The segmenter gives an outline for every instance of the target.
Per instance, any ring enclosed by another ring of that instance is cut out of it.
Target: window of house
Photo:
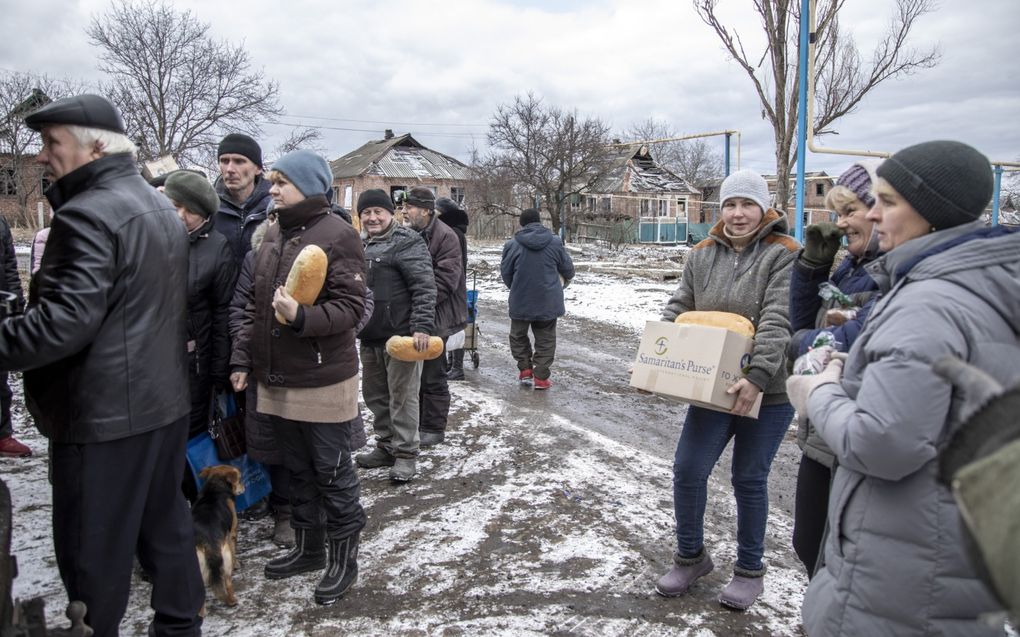
[[[609,214],[612,210],[612,197],[605,197],[600,200],[601,212]]]
[[[403,205],[403,201],[408,191],[408,187],[401,185],[396,186],[391,186],[390,191],[391,201],[398,205]]]
[[[0,196],[14,196],[18,194],[17,180],[15,170],[11,168],[7,168],[3,169],[0,169]]]
[[[688,202],[686,198],[677,198],[676,203],[677,217],[687,217],[687,206]]]
[[[640,199],[640,216],[651,216],[652,201],[647,199]]]
[[[665,217],[669,216],[669,200],[663,199],[658,201],[658,217]]]
[[[821,197],[825,195],[825,184],[822,182],[817,182],[815,185],[815,192],[816,196]]]
[[[450,198],[459,205],[463,205],[465,197],[465,189],[460,187],[451,187],[450,192]]]
[[[353,205],[353,186],[351,185],[344,186],[343,205],[346,209],[351,209]]]

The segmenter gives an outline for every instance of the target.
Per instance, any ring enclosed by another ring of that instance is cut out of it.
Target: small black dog
[[[204,468],[199,475],[204,484],[192,508],[192,514],[198,560],[205,586],[211,589],[219,600],[228,606],[235,606],[237,602],[232,586],[232,574],[236,565],[237,517],[234,498],[244,492],[240,471],[234,467],[226,465],[216,465]],[[204,618],[205,612],[204,605],[200,614]]]

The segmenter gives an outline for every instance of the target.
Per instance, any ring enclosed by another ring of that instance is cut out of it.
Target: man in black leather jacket
[[[197,562],[189,510],[180,489],[184,467],[189,404],[186,362],[186,293],[189,243],[170,203],[140,177],[120,115],[107,100],[92,94],[55,101],[25,118],[28,126],[42,132],[43,147],[37,160],[54,183],[45,193],[56,212],[41,266],[30,287],[30,305],[25,313],[0,322],[0,370],[24,370],[26,402],[40,429],[50,440],[53,499],[53,533],[58,567],[69,598],[87,603],[87,621],[98,637],[116,635],[128,601],[134,554],[151,579],[154,617],[149,633],[160,636],[200,635],[199,611],[206,596]]]

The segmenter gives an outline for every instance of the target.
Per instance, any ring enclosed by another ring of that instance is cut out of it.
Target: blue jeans
[[[674,458],[674,507],[677,526],[677,552],[682,557],[696,557],[702,550],[704,541],[703,524],[707,498],[707,482],[714,466],[731,438],[735,439],[732,456],[731,479],[737,505],[737,567],[749,570],[763,569],[764,538],[768,512],[768,498],[767,481],[772,461],[793,418],[794,410],[789,402],[761,407],[758,419],[739,417],[693,406],[689,408]]]

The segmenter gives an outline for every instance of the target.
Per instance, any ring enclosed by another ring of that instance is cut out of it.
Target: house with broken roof
[[[371,141],[330,163],[333,175],[334,200],[340,205],[353,211],[360,193],[370,189],[381,189],[391,194],[418,186],[430,187],[437,197],[448,197],[462,204],[474,178],[468,166],[454,158],[426,147],[408,134],[394,135],[392,130],[385,130],[384,139]]]
[[[609,167],[605,176],[594,188],[572,199],[572,215],[579,220],[629,220],[636,223],[636,240],[643,243],[684,243],[687,239],[689,215],[700,213],[702,193],[679,175],[656,163],[647,144],[638,143],[616,143],[610,147]]]

